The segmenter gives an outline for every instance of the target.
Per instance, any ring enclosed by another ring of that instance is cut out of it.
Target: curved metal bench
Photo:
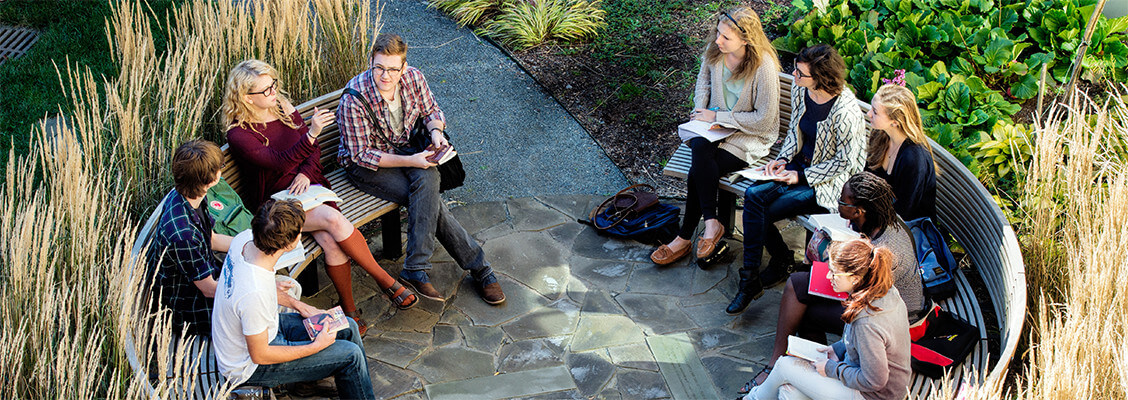
[[[343,200],[339,205],[342,213],[358,228],[380,217],[385,258],[398,258],[402,252],[399,209],[397,204],[371,196],[359,190],[348,181],[343,168],[338,168],[336,158],[341,135],[334,121],[318,137],[322,167],[335,192]],[[194,386],[183,390],[192,392],[183,397],[206,398],[214,396],[214,390],[225,381],[218,370],[212,348],[206,338],[190,337],[179,357],[191,357],[195,354],[201,354]],[[133,263],[130,270],[134,273],[145,273],[141,268],[150,267],[141,256],[150,242],[154,227],[158,222],[163,211],[163,203],[157,205],[139,232],[131,252]],[[304,119],[308,121],[315,107],[322,109],[336,109],[344,90],[338,90],[295,106]],[[312,235],[303,235],[303,244],[307,250],[305,261],[287,271],[288,275],[295,278],[315,259],[322,254],[322,250],[313,239]],[[124,338],[127,358],[135,374],[150,375],[150,371],[143,371],[139,356],[134,349],[135,339],[128,331]],[[222,174],[231,186],[238,191],[241,181],[239,172],[232,157],[225,158]],[[170,380],[174,378],[166,372],[164,377],[144,376],[148,386],[142,390],[154,399],[159,395],[153,382],[160,379]],[[221,148],[227,156],[229,146],[225,144]]]
[[[937,165],[937,223],[951,233],[965,250],[970,261],[970,269],[978,272],[986,286],[997,320],[1001,348],[991,353],[987,340],[987,326],[979,303],[963,269],[955,272],[958,294],[940,303],[947,310],[968,320],[979,327],[981,335],[980,341],[967,360],[953,372],[953,382],[960,382],[965,378],[974,383],[1002,378],[1016,350],[1024,322],[1027,300],[1024,264],[1014,230],[988,192],[963,164],[936,142],[930,141]],[[752,183],[747,180],[730,181],[721,178],[718,219],[732,232],[736,200]],[[662,174],[685,179],[691,163],[690,149],[682,143],[666,165]],[[920,375],[913,377],[909,398],[924,398],[937,383]],[[780,102],[780,133],[786,132],[792,111],[790,95],[783,95]],[[792,76],[780,73],[780,93],[790,93]],[[767,157],[752,163],[756,166],[765,164],[779,153],[780,139]],[[870,104],[858,101],[863,112],[869,112]]]

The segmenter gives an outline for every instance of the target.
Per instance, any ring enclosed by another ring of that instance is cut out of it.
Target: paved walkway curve
[[[571,399],[697,399],[730,398],[768,357],[782,289],[771,289],[740,316],[729,316],[723,312],[735,290],[740,251],[733,250],[735,261],[703,270],[685,260],[668,267],[657,267],[647,259],[652,248],[639,243],[605,238],[575,220],[603,198],[587,194],[530,197],[471,204],[453,209],[456,216],[483,245],[509,299],[502,306],[490,307],[477,296],[467,275],[443,251],[435,254],[431,279],[448,300],[444,303],[423,299],[411,310],[397,311],[378,292],[373,281],[355,267],[354,290],[360,308],[373,325],[364,341],[377,397],[403,399],[484,399],[507,398]],[[328,287],[305,301],[323,308],[336,302],[336,291]],[[380,261],[394,275],[402,269],[402,261]]]
[[[467,28],[463,28],[437,10],[427,8],[425,0],[385,0],[373,3],[373,9],[382,6],[381,32],[400,34],[408,44],[407,62],[423,72],[450,124],[452,140],[464,161],[468,176],[465,186],[447,193],[448,199],[469,203],[515,197],[557,194],[610,194],[626,186],[629,182],[577,121],[571,116],[511,59],[491,44],[477,37]]]

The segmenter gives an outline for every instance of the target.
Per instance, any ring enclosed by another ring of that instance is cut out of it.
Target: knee
[[[747,188],[744,193],[744,208],[749,210],[749,206],[759,206],[761,207],[765,205],[763,194],[766,189],[769,185],[767,184],[754,184]]]
[[[431,193],[438,194],[440,183],[440,175],[438,172],[437,168],[429,168],[425,169],[420,169],[418,175],[412,180],[411,189],[412,195],[417,193],[424,194]]]

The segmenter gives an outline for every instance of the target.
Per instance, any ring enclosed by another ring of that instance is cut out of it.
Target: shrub
[[[601,0],[430,0],[430,6],[447,12],[461,25],[475,25],[480,26],[476,33],[494,38],[515,49],[522,50],[534,47],[550,41],[572,42],[592,38],[603,25],[605,12],[601,9]]]

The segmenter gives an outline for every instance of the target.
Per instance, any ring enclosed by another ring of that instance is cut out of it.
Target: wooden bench
[[[962,163],[941,146],[929,140],[937,163],[937,222],[951,233],[967,253],[971,269],[979,273],[985,285],[997,319],[1001,348],[991,353],[987,340],[987,328],[980,304],[963,270],[957,270],[954,277],[958,287],[957,295],[940,303],[945,309],[966,319],[979,327],[981,339],[972,353],[954,373],[954,382],[966,379],[976,385],[987,379],[1001,379],[1016,349],[1024,321],[1027,301],[1024,265],[1015,232],[988,192]],[[753,182],[743,179],[731,183],[722,177],[720,184],[718,219],[731,234],[735,216],[735,202]],[[756,162],[752,166],[763,165],[776,157],[789,124],[792,109],[790,95],[792,75],[780,73],[780,138],[768,156]],[[687,176],[691,161],[691,150],[682,143],[663,169],[665,175],[683,178]],[[916,374],[911,383],[910,398],[925,398],[937,382]],[[859,100],[858,105],[864,113],[869,111],[869,105]],[[799,223],[812,230],[804,218],[796,218]]]
[[[334,191],[343,200],[339,205],[341,211],[357,228],[378,218],[382,220],[383,258],[396,259],[402,254],[399,208],[397,204],[371,196],[359,190],[348,181],[344,169],[339,167],[336,159],[340,137],[340,133],[334,121],[318,137],[322,168]],[[195,385],[179,390],[186,397],[211,398],[224,380],[218,368],[212,347],[206,338],[190,337],[181,353],[174,356],[191,358],[201,353]],[[163,210],[163,202],[156,207],[140,230],[131,252],[133,260],[133,273],[145,273],[144,268],[156,268],[147,264],[141,256],[151,241],[154,228],[159,221]],[[296,106],[307,123],[315,108],[335,110],[340,101],[342,90],[338,90]],[[322,250],[313,239],[312,235],[304,235],[303,244],[306,249],[306,258],[302,263],[287,270],[289,276],[296,277],[315,259],[322,254]],[[136,374],[150,374],[149,370],[143,372],[139,356],[133,349],[134,337],[128,331],[124,337],[127,358]],[[239,172],[232,157],[227,156],[222,174],[231,186],[238,191],[241,181]],[[158,398],[157,386],[170,384],[176,380],[167,373],[162,377],[147,376],[148,387],[143,389],[153,398]],[[221,147],[226,157],[229,153],[228,144]],[[165,382],[153,382],[161,379]]]

